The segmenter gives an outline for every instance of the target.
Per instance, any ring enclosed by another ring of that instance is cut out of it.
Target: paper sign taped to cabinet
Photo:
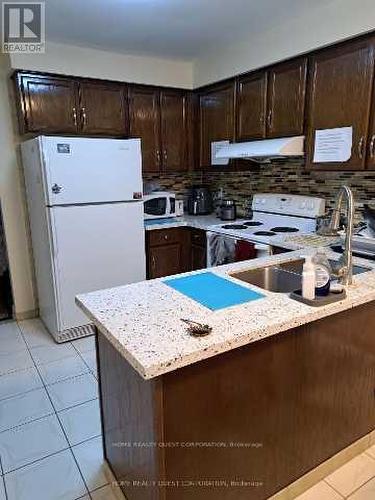
[[[351,158],[352,150],[352,145],[353,127],[339,127],[341,128],[324,129],[315,131],[315,141],[313,162],[316,163],[339,162],[346,162]]]
[[[219,150],[224,146],[226,146],[230,144],[229,140],[225,140],[221,141],[216,141],[211,143],[211,164],[214,165],[228,165],[229,161],[229,159],[225,158],[217,158],[216,155]]]

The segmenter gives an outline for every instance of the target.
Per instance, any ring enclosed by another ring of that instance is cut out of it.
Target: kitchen
[[[214,19],[224,30],[242,26],[236,10],[251,19],[254,31],[244,59],[234,31],[214,52],[217,35],[208,3],[200,3],[201,17],[198,21],[184,5],[147,5],[152,13],[161,10],[173,29],[182,11],[191,28],[201,26],[200,35],[179,31],[167,47],[161,26],[157,36],[146,22],[145,6],[111,5],[106,14],[66,0],[57,6],[47,2],[46,54],[1,54],[0,120],[5,161],[1,189],[3,266],[8,312],[0,327],[1,383],[0,406],[0,499],[121,498],[121,490],[128,499],[250,498],[301,499],[373,498],[375,475],[373,382],[375,350],[373,338],[375,289],[374,274],[374,84],[375,50],[371,4],[363,17],[350,15],[354,4],[348,0],[338,14],[337,3],[311,5],[285,0],[283,5],[237,5]],[[120,15],[134,15],[134,29],[121,34],[122,50],[101,37],[99,30],[79,29],[77,21],[87,15],[95,26],[102,14],[109,24]],[[304,33],[307,21],[319,20],[319,35]],[[143,30],[153,36],[153,47],[137,35]],[[211,52],[200,51],[206,37],[210,38]],[[253,48],[257,36],[269,53]],[[283,7],[295,9],[295,19],[288,18]],[[57,22],[66,14],[71,26]],[[319,289],[322,274],[328,278]]]

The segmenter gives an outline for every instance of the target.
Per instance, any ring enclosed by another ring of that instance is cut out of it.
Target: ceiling
[[[96,48],[110,51],[189,60],[199,58],[200,54],[213,47],[235,42],[245,35],[251,30],[252,33],[269,30],[281,22],[284,16],[297,16],[299,12],[313,5],[316,9],[317,3],[326,4],[328,0],[251,0],[46,0],[46,21],[47,40],[73,45]]]

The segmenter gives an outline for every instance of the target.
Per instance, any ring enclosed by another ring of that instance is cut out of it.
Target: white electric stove
[[[247,241],[255,244],[259,256],[269,254],[273,243],[279,240],[278,236],[287,235],[310,234],[316,231],[316,218],[325,213],[325,200],[321,198],[293,195],[285,195],[265,193],[254,195],[252,203],[253,214],[251,218],[244,219],[212,225],[207,228],[208,256],[208,267],[234,261],[233,253],[237,241]],[[228,252],[227,258],[224,253]]]

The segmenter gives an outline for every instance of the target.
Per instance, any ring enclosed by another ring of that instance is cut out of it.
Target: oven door
[[[207,267],[214,267],[235,262],[237,262],[254,259],[265,254],[266,251],[268,255],[272,248],[267,245],[261,245],[258,250],[258,244],[248,241],[209,231],[207,233]],[[259,254],[261,249],[261,255],[257,255]]]

